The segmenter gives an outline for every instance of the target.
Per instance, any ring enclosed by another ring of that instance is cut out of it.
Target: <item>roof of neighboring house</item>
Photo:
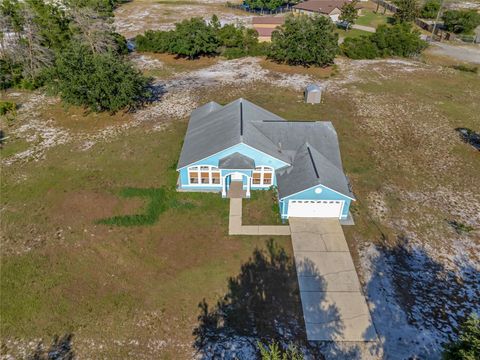
[[[239,99],[222,107],[215,103],[209,103],[195,110],[191,117],[178,165],[179,169],[199,161],[238,144],[243,143],[284,162],[286,166],[277,171],[277,177],[279,196],[283,198],[317,185],[323,185],[348,197],[353,198],[343,171],[337,135],[331,122],[295,122],[288,121],[244,99]],[[253,168],[255,164],[252,159],[237,152],[220,160],[219,167],[224,168],[236,169]]]
[[[255,169],[255,161],[251,158],[244,155],[238,152],[236,152],[219,160],[219,169],[233,169],[237,170],[246,169]]]
[[[270,37],[275,30],[278,30],[275,28],[256,28],[255,30],[257,31],[259,36],[262,37]]]
[[[261,17],[253,17],[252,22],[253,25],[260,24],[270,24],[281,25],[285,23],[285,17],[263,16]]]
[[[322,13],[323,14],[329,14],[335,9],[341,9],[344,4],[351,1],[347,0],[311,0],[303,2],[293,6],[293,8],[309,11]]]

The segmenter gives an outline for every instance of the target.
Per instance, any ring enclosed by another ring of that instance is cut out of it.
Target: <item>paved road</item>
[[[437,42],[433,42],[435,43],[431,43],[432,49],[430,50],[432,53],[452,58],[456,60],[464,62],[468,62],[480,64],[480,45],[453,45]]]
[[[302,305],[308,341],[376,341],[377,337],[366,301],[361,292],[361,288],[347,244],[339,221],[335,219],[320,219],[290,218],[289,220]]]

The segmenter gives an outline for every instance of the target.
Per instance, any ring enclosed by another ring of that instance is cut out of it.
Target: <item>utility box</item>
[[[319,86],[315,84],[311,84],[306,87],[306,88],[304,92],[305,101],[306,103],[317,104],[321,102],[321,98],[322,88]]]

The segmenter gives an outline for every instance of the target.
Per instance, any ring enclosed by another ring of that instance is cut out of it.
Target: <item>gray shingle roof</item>
[[[285,197],[320,184],[347,196],[353,198],[343,171],[337,135],[331,122],[298,122],[286,121],[282,118],[244,99],[239,99],[222,107],[216,103],[209,103],[195,110],[192,114],[177,168],[182,168],[240,143],[244,143],[250,146],[285,162],[286,166],[276,172],[280,199]],[[234,169],[251,168],[255,166],[253,160],[239,153],[235,153],[220,160],[220,167]]]
[[[218,108],[219,104],[212,103],[204,110],[205,105],[200,108],[201,111],[192,113],[178,164],[178,169],[210,156],[220,151],[231,147],[242,142],[263,151],[272,156],[281,158],[281,154],[277,156],[275,147],[268,138],[256,131],[251,131],[250,127],[250,123],[254,121],[271,120],[285,120],[280,117],[244,99],[238,99],[222,107]]]
[[[255,169],[255,164],[254,160],[248,157],[237,152],[234,153],[219,160],[219,169],[236,169],[238,170],[243,169]]]

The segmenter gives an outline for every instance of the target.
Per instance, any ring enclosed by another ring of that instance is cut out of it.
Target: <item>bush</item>
[[[288,16],[285,21],[285,24],[277,30],[273,32],[270,50],[269,57],[279,62],[283,62],[291,65],[316,66],[324,66],[333,64],[334,59],[338,51],[338,34],[336,34],[334,25],[329,18],[321,16],[316,16],[312,17],[304,15],[298,16]]]
[[[473,360],[480,359],[480,320],[478,315],[472,314],[462,326],[459,332],[458,340],[446,345],[443,355],[443,360]]]
[[[447,10],[442,16],[442,20],[444,21],[444,25],[447,30],[456,33],[471,33],[480,23],[480,14],[473,10]]]
[[[375,44],[371,40],[370,36],[363,35],[357,38],[346,38],[342,44],[341,48],[344,54],[348,57],[354,59],[373,59],[379,57],[379,51]]]
[[[427,0],[423,6],[420,11],[420,15],[422,18],[429,19],[433,19],[437,17],[438,12],[440,9],[440,1],[438,0]]]
[[[175,25],[175,30],[173,34],[173,40],[171,46],[169,47],[169,51],[175,54],[187,57],[191,59],[204,55],[209,55],[216,54],[219,45],[219,41],[213,27],[209,26],[202,18],[193,18],[189,20],[183,20],[182,22]]]
[[[185,56],[191,59],[204,55],[215,55],[220,54],[230,59],[251,55],[253,56],[266,54],[266,47],[259,44],[258,39],[258,33],[253,29],[247,29],[242,26],[236,26],[229,24],[222,26],[214,14],[210,23],[206,23],[203,19],[195,18],[190,19],[176,25],[176,29],[171,31],[147,31],[142,35],[138,35],[135,39],[136,47],[138,51],[148,51],[162,53],[168,53]]]
[[[261,360],[303,360],[304,358],[303,356],[295,346],[289,346],[286,350],[282,350],[278,344],[274,340],[272,343],[266,346],[260,342],[256,342],[259,349],[261,357]]]
[[[16,103],[8,101],[0,101],[0,115],[6,115],[9,113],[15,114],[17,107]]]
[[[154,52],[163,53],[170,52],[170,48],[174,40],[174,31],[156,31],[148,30],[142,35],[137,35],[135,39],[135,44],[136,50],[141,51]]]
[[[289,1],[281,0],[245,0],[246,1],[244,3],[248,6],[253,9],[261,9],[274,10],[288,2]]]
[[[403,24],[398,24],[393,26],[381,25],[378,27],[375,33],[371,35],[371,39],[375,44],[382,56],[391,56],[410,57],[418,54],[427,47],[427,43],[420,39],[420,32],[417,30],[412,30],[411,25],[405,23]]]
[[[392,26],[380,25],[374,34],[362,36],[358,38],[347,38],[341,47],[344,54],[348,57],[355,59],[372,59],[376,57],[385,57],[389,56],[410,57],[418,54],[428,46],[426,42],[420,39],[418,30],[413,30],[409,24],[404,23]]]
[[[478,67],[473,65],[471,66],[463,64],[459,64],[461,65],[456,65],[452,66],[454,69],[465,72],[478,73]]]
[[[72,45],[57,56],[54,68],[49,75],[49,84],[52,90],[60,95],[65,102],[75,105],[84,106],[94,111],[108,111],[115,112],[124,108],[132,108],[144,101],[149,94],[148,88],[149,80],[143,76],[122,58],[115,54],[110,53],[100,54],[93,54],[87,47],[80,45]]]
[[[21,64],[13,61],[8,58],[0,59],[0,90],[3,90],[20,85],[22,80],[22,74],[23,68]]]

